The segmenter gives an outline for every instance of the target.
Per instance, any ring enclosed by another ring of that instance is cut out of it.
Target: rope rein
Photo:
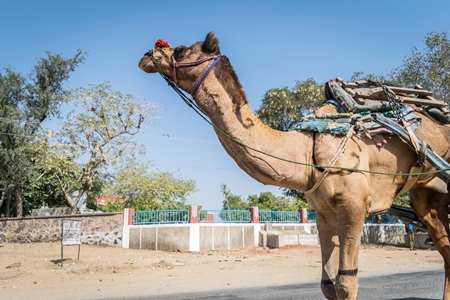
[[[353,136],[354,132],[354,126],[352,126],[349,130],[344,138],[341,143],[339,147],[331,161],[330,160],[329,166],[334,166],[337,161],[342,154],[344,153],[346,146],[347,146],[350,139]],[[331,170],[331,168],[327,168],[321,174],[321,175],[312,188],[306,191],[304,191],[304,194],[310,194],[317,190],[317,189],[321,184],[324,180]]]
[[[328,170],[327,175],[331,169],[352,172],[358,172],[378,175],[395,176],[414,176],[436,174],[450,170],[450,168],[418,173],[395,173],[375,171],[334,166],[334,164],[342,153],[349,139],[344,139],[339,149],[343,148],[341,154],[335,153],[336,161],[332,160],[329,166],[318,165],[294,161],[273,155],[254,148],[239,141],[234,138],[213,124],[206,115],[196,104],[192,99],[185,95],[185,93],[176,85],[172,79],[165,75],[160,65],[151,54],[151,59],[158,69],[160,74],[167,83],[181,98],[185,103],[187,105],[195,111],[200,117],[217,131],[232,141],[244,147],[256,152],[278,160],[299,165],[307,166],[309,167],[325,169],[324,173]],[[318,187],[319,180],[315,185]],[[312,192],[313,187],[308,192]],[[345,145],[343,145],[345,141]]]

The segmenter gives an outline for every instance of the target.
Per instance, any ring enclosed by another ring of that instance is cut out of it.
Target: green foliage
[[[178,177],[171,173],[167,172],[154,172],[148,173],[148,166],[136,163],[122,166],[118,172],[113,184],[110,189],[110,193],[125,200],[125,207],[133,208],[137,211],[150,210],[161,210],[188,209],[188,205],[185,204],[187,196],[196,191],[196,186],[195,181],[185,179]],[[128,166],[133,165],[133,169]]]
[[[125,207],[124,203],[122,203],[118,200],[113,200],[111,201],[110,201],[106,204],[104,206],[100,206],[99,209],[104,212],[121,212],[123,211]]]
[[[232,194],[230,190],[227,186],[226,184],[221,184],[220,188],[223,195],[224,197],[222,210],[247,210],[249,207],[248,203],[243,200],[241,196],[236,195]]]
[[[221,184],[221,191],[224,197],[222,210],[247,210],[251,207],[257,207],[261,210],[282,211],[297,211],[301,208],[306,208],[311,211],[311,208],[306,201],[297,194],[293,194],[294,191],[288,190],[284,191],[285,196],[276,196],[271,192],[261,192],[259,196],[255,194],[249,195],[246,201],[240,196],[233,194],[227,186],[226,184]]]
[[[305,199],[297,198],[295,198],[293,205],[292,203],[292,208],[288,210],[297,210],[302,208],[306,208],[309,211],[314,211],[314,210]]]
[[[294,206],[296,209],[291,209],[293,210],[297,210],[301,208],[305,208],[309,211],[314,211],[307,201],[306,200],[302,191],[286,189],[282,189],[282,191],[283,195],[287,197],[291,197],[295,199],[294,202],[295,203]]]
[[[381,83],[385,83],[390,81],[393,80],[381,75],[370,74],[364,75],[364,73],[359,71],[353,73],[351,78],[350,81],[367,80],[368,80]]]
[[[405,207],[410,207],[410,199],[409,192],[407,192],[395,198],[393,204]]]
[[[153,125],[149,120],[157,112],[158,106],[132,96],[113,91],[109,83],[70,90],[64,88],[64,83],[69,79],[69,75],[84,58],[79,50],[74,57],[66,59],[61,56],[47,52],[48,58],[42,58],[29,76],[25,77],[6,67],[0,75],[0,211],[8,216],[16,209],[18,217],[34,208],[67,204],[75,211],[79,203],[87,198],[87,208],[96,208],[95,198],[114,174],[115,168],[123,160],[131,159],[143,153],[144,149],[138,146],[132,137],[146,125]],[[182,206],[188,193],[195,191],[195,183],[175,178],[172,174],[156,173],[148,177],[150,183],[159,183],[161,187],[154,187],[153,196],[166,207]],[[62,103],[74,104],[75,109],[67,114],[61,128],[56,132],[46,130],[40,125],[50,117],[60,117]],[[111,203],[107,209],[114,210],[119,208],[121,204]],[[130,198],[130,205],[134,203],[135,198]]]
[[[422,52],[414,46],[411,56],[405,58],[402,65],[391,72],[390,76],[399,86],[411,87],[418,84],[434,93],[435,98],[450,103],[450,41],[446,31],[439,33],[431,32],[426,35],[424,42],[425,46]]]
[[[64,196],[61,190],[57,181],[48,173],[41,169],[40,170],[36,167],[34,171],[43,174],[41,178],[37,181],[30,183],[29,189],[24,189],[23,196],[26,204],[30,209],[37,208],[44,206],[48,207],[59,206],[65,206],[65,201]],[[25,214],[31,213],[26,209],[24,209]]]
[[[320,85],[311,78],[304,81],[298,81],[293,89],[289,89],[288,87],[278,88],[274,88],[267,91],[263,97],[261,106],[255,113],[264,123],[270,127],[278,130],[287,131],[291,124],[297,122],[306,114],[308,114],[320,106],[324,98],[324,90],[323,85]]]
[[[261,192],[259,196],[255,195],[249,195],[248,200],[250,207],[257,207],[261,210],[269,210],[280,211],[287,210],[290,204],[290,199],[280,196],[277,197],[270,192]]]
[[[2,191],[0,199],[0,207],[7,216],[14,214],[13,210],[14,206],[18,217],[23,215],[24,197],[34,182],[42,178],[46,170],[41,168],[35,168],[34,164],[41,152],[38,147],[45,138],[41,123],[52,116],[59,116],[61,104],[65,102],[69,91],[64,88],[64,84],[75,69],[85,58],[79,50],[73,58],[64,58],[60,55],[47,52],[47,58],[40,58],[34,69],[27,77],[15,72],[10,68],[5,68],[0,76],[0,176]],[[28,203],[26,208],[31,209],[35,204]],[[50,191],[44,191],[42,196],[46,196]],[[7,198],[6,206],[3,206],[3,200]],[[41,188],[45,187],[44,183]]]
[[[307,204],[305,200],[290,197],[282,196],[276,196],[270,192],[261,192],[259,196],[255,195],[249,195],[248,199],[249,207],[257,207],[261,210],[282,211],[298,211],[299,208],[305,207],[305,203],[308,209],[311,208]]]

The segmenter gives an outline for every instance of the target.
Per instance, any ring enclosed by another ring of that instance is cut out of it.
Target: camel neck
[[[275,130],[262,123],[252,112],[248,103],[235,103],[222,85],[210,79],[204,83],[197,93],[196,101],[199,106],[208,116],[216,128],[216,132],[221,143],[227,152],[243,170],[255,179],[264,184],[275,185],[290,189],[307,190],[310,185],[309,180],[312,168],[304,165],[312,163],[312,132],[284,132]],[[285,160],[281,160],[271,156],[279,157]],[[299,165],[288,161],[299,162]],[[226,137],[222,132],[227,133]],[[262,153],[271,154],[269,156]]]

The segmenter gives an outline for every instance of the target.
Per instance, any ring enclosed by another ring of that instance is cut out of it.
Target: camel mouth
[[[155,73],[158,71],[150,56],[147,54],[141,58],[141,59],[138,64],[138,67],[142,70],[147,73]]]

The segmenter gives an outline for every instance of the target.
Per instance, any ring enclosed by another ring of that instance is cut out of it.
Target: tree
[[[112,168],[120,158],[128,156],[132,157],[137,153],[143,153],[143,149],[138,147],[132,137],[138,133],[149,117],[153,116],[157,110],[156,104],[143,101],[130,94],[124,95],[120,92],[113,92],[110,83],[106,83],[73,90],[71,97],[71,102],[81,106],[81,110],[74,110],[69,113],[64,124],[49,144],[43,166],[56,179],[68,205],[75,211],[85,195],[94,185],[95,180],[106,181],[112,172]]]
[[[223,210],[246,210],[249,208],[248,203],[243,200],[241,196],[236,195],[232,194],[230,190],[227,186],[227,185],[222,183],[220,187],[224,198],[223,203]]]
[[[393,80],[388,78],[388,77],[381,75],[370,74],[364,75],[364,73],[359,71],[353,73],[351,78],[350,81],[367,80],[373,81],[376,82],[384,83],[392,81]]]
[[[103,206],[98,208],[102,211],[107,212],[121,212],[124,210],[125,206],[120,200],[112,200],[108,202]]]
[[[312,79],[310,78],[304,81],[297,81],[295,86],[292,90],[287,87],[269,89],[263,97],[261,107],[255,111],[256,116],[262,120],[267,125],[278,130],[287,131],[292,124],[299,121],[305,114],[309,114],[319,106],[320,106],[324,98],[324,90],[323,85],[320,85]]]
[[[65,201],[64,196],[60,188],[58,183],[54,180],[53,176],[41,168],[34,167],[34,171],[37,174],[43,174],[39,180],[32,182],[26,184],[27,188],[23,191],[24,205],[24,210],[25,214],[29,213],[33,208],[60,206],[65,205]]]
[[[425,47],[423,51],[419,51],[416,47],[413,48],[411,56],[404,58],[403,65],[393,70],[390,75],[395,82],[401,86],[411,87],[418,84],[434,93],[435,98],[445,101],[450,104],[450,42],[446,31],[439,33],[431,32],[427,34],[424,41]]]
[[[261,210],[282,211],[296,211],[300,208],[306,207],[306,208],[310,209],[310,207],[305,200],[301,199],[283,196],[276,196],[270,192],[262,192],[259,196],[255,195],[249,195],[248,199],[249,207],[257,207]]]
[[[292,206],[296,208],[294,209],[289,209],[292,210],[297,210],[301,208],[305,208],[311,211],[313,210],[305,198],[304,194],[302,191],[286,189],[282,189],[282,193],[284,196],[294,198],[294,200]]]
[[[197,191],[195,181],[185,179],[168,172],[148,172],[148,167],[147,165],[134,162],[132,168],[125,164],[120,168],[109,190],[110,194],[117,196],[125,200],[124,207],[128,207],[133,208],[138,211],[149,210],[164,210],[187,209],[186,200],[187,196]]]
[[[60,116],[60,105],[65,102],[69,91],[63,86],[77,66],[85,59],[80,50],[71,58],[64,58],[60,55],[47,52],[47,58],[40,58],[33,71],[25,77],[9,68],[4,68],[4,73],[0,75],[0,175],[1,185],[0,209],[5,198],[7,200],[6,205],[3,209],[9,217],[15,205],[16,214],[19,217],[23,215],[23,199],[24,191],[29,185],[41,178],[43,174],[36,173],[33,160],[37,156],[35,144],[43,138],[42,124],[47,118]]]

